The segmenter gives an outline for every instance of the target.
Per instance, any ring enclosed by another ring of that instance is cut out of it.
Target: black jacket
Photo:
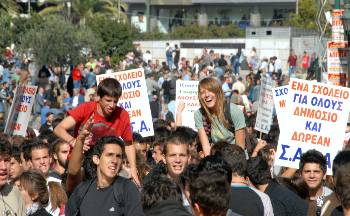
[[[46,208],[42,208],[38,209],[35,213],[30,215],[31,216],[52,216],[44,209]]]
[[[145,209],[144,212],[146,216],[191,216],[191,215],[184,207],[181,202],[177,201],[169,200],[164,200],[166,201],[161,201],[157,203],[150,209]]]

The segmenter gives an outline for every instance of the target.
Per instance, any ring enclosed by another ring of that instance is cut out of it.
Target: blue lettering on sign
[[[275,89],[275,96],[279,96],[286,95],[288,92],[288,88],[282,88],[284,89],[280,88],[282,89]]]
[[[135,88],[141,87],[140,80],[131,80],[133,81],[123,82],[122,85],[122,90],[125,90]]]
[[[289,145],[281,144],[282,150],[282,152],[280,156],[279,157],[280,160],[289,161],[294,161],[292,162],[299,161],[301,157],[301,156],[303,153],[301,148],[297,148],[295,152],[290,152],[290,147]],[[331,162],[332,162],[330,158],[330,153],[325,153],[324,156],[325,156],[327,161],[327,166],[329,170],[331,167]],[[288,155],[294,155],[293,157],[289,157]]]
[[[131,102],[129,101],[122,101],[124,102],[119,102],[118,106],[125,109],[130,109],[131,107]]]
[[[302,104],[307,104],[307,95],[304,95],[295,93],[294,96],[293,102],[296,102]]]
[[[23,102],[26,103],[31,103],[31,98],[33,97],[24,95],[23,96],[22,95],[20,99],[23,104]]]
[[[314,122],[310,121],[306,121],[305,130],[308,130],[316,132],[320,132],[321,128],[321,123]]]
[[[148,131],[151,129],[149,129],[144,121],[145,120],[141,120],[141,127],[140,132],[142,132],[144,130]]]

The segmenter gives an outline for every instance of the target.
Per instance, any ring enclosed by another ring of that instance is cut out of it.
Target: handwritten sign
[[[129,114],[132,127],[133,131],[140,133],[144,137],[153,136],[154,132],[152,119],[151,112],[149,104],[149,100],[147,92],[147,88],[145,78],[144,70],[145,69],[141,68],[136,69],[106,74],[98,75],[96,76],[97,84],[98,84],[104,79],[109,78],[113,78],[119,81],[122,87],[122,94],[118,102],[118,106],[124,108]]]
[[[16,89],[12,105],[11,105],[4,132],[9,135],[15,135],[26,136],[26,133],[31,113],[35,99],[35,97],[37,90],[37,86],[23,85],[18,85]]]
[[[311,149],[315,149],[324,154],[327,159],[327,174],[331,174],[332,162],[337,153],[342,149],[345,135],[345,130],[350,108],[350,89],[342,87],[313,82],[296,79],[291,79],[289,84],[288,95],[286,102],[287,108],[285,113],[288,123],[281,131],[279,138],[279,142],[276,155],[275,165],[287,166],[288,167],[298,168],[301,154]]]
[[[194,117],[194,111],[198,110],[200,108],[200,104],[198,98],[198,86],[199,82],[197,81],[187,81],[177,80],[176,83],[176,104],[175,102],[176,111],[178,106],[181,101],[185,103],[185,107],[182,113],[182,126],[185,126],[190,127],[195,130],[196,130],[195,126]]]
[[[261,80],[261,89],[260,93],[258,109],[256,121],[254,129],[267,134],[269,131],[272,123],[273,107],[274,102],[273,101],[273,94],[272,90],[275,86],[275,81],[274,81],[269,77],[265,77],[264,75]]]

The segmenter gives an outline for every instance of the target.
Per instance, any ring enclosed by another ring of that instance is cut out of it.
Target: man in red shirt
[[[78,133],[81,128],[88,120],[93,115],[93,124],[91,129],[91,133],[84,145],[84,149],[85,151],[95,144],[96,141],[102,137],[107,136],[116,136],[122,138],[126,145],[125,150],[127,157],[131,167],[131,174],[138,185],[140,180],[138,180],[135,160],[136,154],[135,148],[132,142],[132,132],[129,115],[127,111],[117,106],[118,101],[122,93],[122,88],[120,84],[117,80],[111,78],[107,78],[100,83],[97,90],[97,94],[99,97],[99,102],[90,102],[84,103],[72,110],[68,111],[69,116],[64,119],[54,130],[54,133],[60,138],[74,146]],[[67,131],[74,127],[74,137],[70,135]]]
[[[304,73],[306,73],[309,67],[310,63],[310,57],[306,51],[304,51],[304,54],[302,58],[302,63],[301,65],[303,74]]]
[[[289,77],[293,74],[294,74],[296,70],[297,56],[296,56],[294,51],[293,48],[290,52],[290,54],[287,62],[288,66],[289,73]]]
[[[84,66],[81,62],[80,64],[77,64],[72,71],[72,77],[73,81],[74,89],[80,89],[82,77]]]

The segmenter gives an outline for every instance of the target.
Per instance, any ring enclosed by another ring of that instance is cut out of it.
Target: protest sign
[[[98,75],[96,76],[97,84],[99,84],[103,79],[108,78],[113,78],[119,81],[122,87],[122,94],[118,102],[118,106],[124,108],[129,114],[132,128],[134,132],[138,132],[144,137],[153,136],[154,134],[153,124],[147,91],[144,70],[143,68],[136,69],[118,72],[106,74]]]
[[[349,54],[348,47],[348,43],[347,41],[339,42],[333,42],[329,41],[327,44],[327,64],[328,80],[328,84],[331,84],[341,86],[346,86],[347,81],[348,65],[348,60]]]
[[[338,42],[339,41],[344,41],[345,37],[344,36],[344,28],[343,23],[342,16],[344,12],[344,9],[334,9],[332,12],[332,41]]]
[[[23,85],[18,85],[15,92],[12,105],[11,105],[4,132],[9,135],[15,135],[26,136],[26,133],[31,114],[32,108],[34,103],[35,97],[37,90],[37,86]]]
[[[198,98],[198,86],[199,82],[197,81],[187,81],[177,80],[176,83],[176,106],[175,104],[176,109],[176,111],[178,107],[180,102],[184,102],[185,106],[185,107],[182,113],[182,126],[186,126],[196,130],[195,126],[194,117],[194,111],[195,111],[200,108],[200,104]]]
[[[283,86],[279,87],[273,88],[273,93],[274,105],[276,112],[279,125],[280,129],[282,129],[285,127],[281,126],[286,123],[288,124],[288,119],[286,113],[286,101],[288,97],[288,86]]]
[[[263,76],[261,79],[261,89],[260,93],[258,109],[255,126],[255,130],[262,132],[267,134],[269,131],[272,123],[273,107],[273,94],[272,90],[275,86],[275,81],[273,80],[269,77]]]
[[[350,108],[350,89],[342,87],[296,79],[291,79],[289,84],[288,97],[286,101],[287,107],[286,112],[286,116],[288,123],[280,131],[279,142],[276,154],[275,165],[287,166],[288,167],[298,168],[301,154],[311,149],[315,149],[324,154],[327,159],[327,174],[331,175],[332,162],[337,153],[342,149],[346,125]]]

